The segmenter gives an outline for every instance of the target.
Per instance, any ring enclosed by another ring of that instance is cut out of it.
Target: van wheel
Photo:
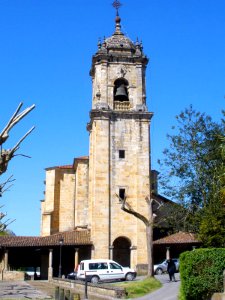
[[[127,273],[126,276],[126,280],[128,281],[132,281],[134,279],[134,275],[131,273]]]
[[[97,276],[93,276],[91,279],[91,283],[96,284],[98,284],[99,280],[99,277]]]

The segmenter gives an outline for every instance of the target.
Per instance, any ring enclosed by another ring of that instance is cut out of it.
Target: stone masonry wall
[[[76,175],[75,179],[76,183],[75,200],[75,226],[84,226],[88,225],[88,162],[79,162],[76,171]]]
[[[0,280],[9,281],[23,281],[25,277],[25,273],[20,271],[3,271],[3,272],[0,277]]]
[[[91,143],[90,149],[89,182],[89,207],[91,207],[89,216],[91,227],[91,239],[93,240],[95,247],[95,252],[94,256],[100,258],[108,258],[108,254],[109,250],[108,248],[109,214],[109,145],[109,120],[104,119],[94,122],[93,128],[90,139]]]
[[[134,210],[146,216],[148,210],[145,197],[149,195],[149,149],[148,122],[144,122],[137,120],[122,119],[112,124],[112,163],[112,187],[111,191],[112,207],[112,219],[111,223],[112,233],[112,243],[117,237],[126,236],[131,242],[131,246],[135,247],[132,257],[131,265],[136,267],[136,264],[140,264],[147,263],[146,256],[146,241],[145,228],[144,224],[133,216],[121,210],[121,204],[115,194],[119,194],[119,188],[125,188],[127,200]],[[119,149],[125,149],[125,158],[120,160],[119,156]]]
[[[51,234],[51,214],[53,213],[54,209],[55,190],[56,178],[55,180],[56,174],[56,173],[55,169],[51,169],[46,171],[46,178],[45,195],[45,199],[42,203],[41,208],[41,214],[42,218],[41,223],[41,236],[46,236]]]
[[[74,197],[75,179],[74,170],[70,168],[53,168],[46,170],[46,182],[45,199],[42,203],[41,210],[42,219],[41,224],[41,236],[45,236],[56,233],[60,231],[74,230]]]
[[[69,230],[73,230],[74,228],[74,209],[75,209],[74,205],[75,183],[75,179],[74,170],[65,170],[62,175],[62,177],[60,183],[60,193],[59,214],[59,232],[67,231]]]

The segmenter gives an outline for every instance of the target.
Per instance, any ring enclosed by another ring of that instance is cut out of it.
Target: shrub
[[[116,283],[116,286],[123,287],[126,289],[128,299],[135,298],[143,296],[160,288],[162,285],[158,280],[153,277],[147,277],[142,280],[121,282],[120,283]]]
[[[213,248],[211,249],[197,249],[193,251],[185,252],[180,255],[180,263],[181,285],[181,291],[182,299],[189,300],[206,300],[211,299],[212,294],[216,292],[222,292],[223,288],[223,272],[225,269],[225,248]]]

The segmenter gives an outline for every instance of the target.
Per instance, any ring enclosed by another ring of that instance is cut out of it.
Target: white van
[[[136,271],[127,267],[123,267],[116,262],[111,260],[105,259],[91,259],[89,260],[85,260],[81,261],[78,267],[77,275],[77,279],[79,279],[84,280],[85,278],[92,283],[96,284],[100,281],[111,280],[126,280],[130,281],[134,279],[136,276]]]

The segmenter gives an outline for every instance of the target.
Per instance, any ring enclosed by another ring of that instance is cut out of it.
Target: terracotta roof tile
[[[76,159],[83,160],[81,159],[85,160],[89,159],[89,156],[80,156],[82,157],[78,157],[74,158]]]
[[[58,168],[65,169],[72,169],[73,167],[73,165],[64,165],[62,166],[58,166]]]
[[[31,236],[0,236],[0,246],[7,247],[25,247],[46,246],[54,246],[59,245],[59,239],[62,238],[64,239],[63,245],[91,245],[92,243],[90,239],[90,231],[88,230],[75,230],[77,231],[73,231],[63,232],[59,233],[48,236],[43,237]]]
[[[201,243],[197,238],[196,234],[185,232],[179,232],[174,234],[173,234],[169,236],[156,240],[152,243],[155,245],[160,244],[180,244],[197,243]]]

